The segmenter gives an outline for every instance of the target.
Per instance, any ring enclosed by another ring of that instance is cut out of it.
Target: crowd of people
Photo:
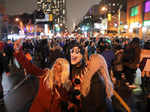
[[[0,41],[0,83],[2,80],[2,74],[5,72],[7,76],[11,75],[12,70],[11,69],[13,65],[17,69],[22,69],[25,74],[29,74],[34,75],[39,79],[39,86],[37,94],[32,103],[29,109],[29,112],[118,112],[122,112],[126,111],[126,107],[123,105],[122,100],[115,96],[114,92],[119,94],[129,107],[131,110],[131,112],[140,112],[137,107],[137,104],[134,99],[137,94],[144,94],[145,98],[145,104],[150,105],[150,89],[149,85],[150,81],[150,41],[143,42],[138,38],[129,39],[125,38],[92,38],[88,39],[80,38],[54,38],[52,39],[27,39],[29,40],[23,39],[17,40],[13,43],[10,39],[6,42]],[[0,99],[4,98],[3,97],[3,89],[1,84],[0,85]],[[149,112],[148,111],[148,106],[144,106],[146,107],[145,111]]]

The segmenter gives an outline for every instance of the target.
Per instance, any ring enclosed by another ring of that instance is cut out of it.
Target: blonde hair
[[[58,60],[57,58],[54,64],[57,62],[59,62],[60,63],[62,67],[61,78],[61,82],[62,86],[66,88],[67,89],[69,89],[68,84],[70,82],[69,78],[70,72],[70,68],[69,63],[66,59],[62,58],[58,58]],[[50,69],[48,69],[45,75],[44,80],[44,86],[46,86],[46,88],[51,89],[53,89],[53,86],[55,82],[54,75],[55,75],[53,69],[54,71],[54,66]]]
[[[113,94],[113,83],[112,82],[109,74],[107,65],[105,60],[103,56],[102,55],[98,55],[94,54],[96,56],[94,57],[100,58],[98,60],[100,64],[100,69],[99,70],[100,74],[103,78],[105,83],[107,96],[110,100]]]
[[[106,88],[106,93],[108,98],[111,99],[111,98],[113,94],[113,83],[111,82],[111,78],[110,78],[106,62],[104,58],[103,57],[103,56],[97,54],[93,54],[90,56],[90,60],[92,64],[91,68],[93,72],[94,68],[96,73],[97,71],[102,78],[103,78]],[[94,74],[95,73],[91,74],[87,73],[87,74],[84,78],[83,82],[81,86],[83,87],[81,87],[81,91],[84,97],[85,96],[88,94],[88,93],[90,89],[90,85],[91,79]]]

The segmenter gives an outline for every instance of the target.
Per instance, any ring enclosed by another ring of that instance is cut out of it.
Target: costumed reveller
[[[39,78],[39,89],[37,94],[31,105],[30,110],[29,112],[68,112],[69,97],[68,93],[71,85],[69,78],[69,77],[70,71],[69,73],[70,67],[68,62],[66,59],[60,58],[56,59],[56,60],[51,69],[44,69],[44,70],[39,68],[30,62],[24,55],[22,50],[19,50],[18,46],[20,46],[19,43],[20,43],[19,40],[15,43],[14,47],[15,51],[14,55],[19,63],[27,72],[28,73],[35,75]]]
[[[107,107],[108,101],[112,102],[111,101],[111,97],[113,93],[113,86],[108,73],[107,65],[104,58],[100,55],[96,54],[91,55],[89,59],[89,61],[85,62],[84,54],[84,50],[83,49],[78,43],[74,42],[74,45],[72,42],[72,46],[70,51],[71,55],[71,77],[73,84],[74,88],[74,92],[72,101],[80,108],[79,111],[86,112],[108,112]]]

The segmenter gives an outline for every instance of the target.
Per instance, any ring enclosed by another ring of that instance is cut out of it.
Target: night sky
[[[5,0],[6,2],[6,13],[10,15],[19,14],[26,13],[24,12],[28,13],[32,13],[36,8],[36,1],[38,0]]]
[[[77,25],[81,19],[87,12],[89,8],[93,5],[97,3],[100,3],[98,2],[102,0],[66,0],[67,4],[66,2],[67,12],[67,26],[72,29],[73,25]],[[32,13],[36,8],[36,1],[38,0],[5,0],[6,2],[6,10],[7,14],[12,15],[17,14],[21,14],[25,12],[28,13]]]
[[[67,21],[68,29],[72,29],[75,23],[76,26],[77,25],[85,14],[86,14],[89,9],[92,5],[98,4],[101,0],[67,0],[67,5],[66,3],[67,9]]]

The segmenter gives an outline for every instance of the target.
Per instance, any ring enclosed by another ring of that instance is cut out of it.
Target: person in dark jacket
[[[8,65],[10,62],[12,66],[13,64],[13,52],[14,52],[13,48],[13,44],[11,40],[8,40],[7,44],[5,45],[4,52],[5,52],[8,59],[7,61]]]
[[[0,112],[3,111],[4,112],[4,107],[3,94],[2,80],[2,75],[5,71],[6,73],[6,75],[9,71],[9,67],[8,67],[6,54],[2,51],[0,51]]]
[[[122,59],[123,65],[123,72],[125,75],[125,79],[126,77],[127,83],[128,81],[131,86],[134,82],[135,75],[134,75],[136,72],[138,66],[140,62],[140,57],[141,53],[140,42],[139,38],[134,38],[127,48],[125,49],[124,50]]]

